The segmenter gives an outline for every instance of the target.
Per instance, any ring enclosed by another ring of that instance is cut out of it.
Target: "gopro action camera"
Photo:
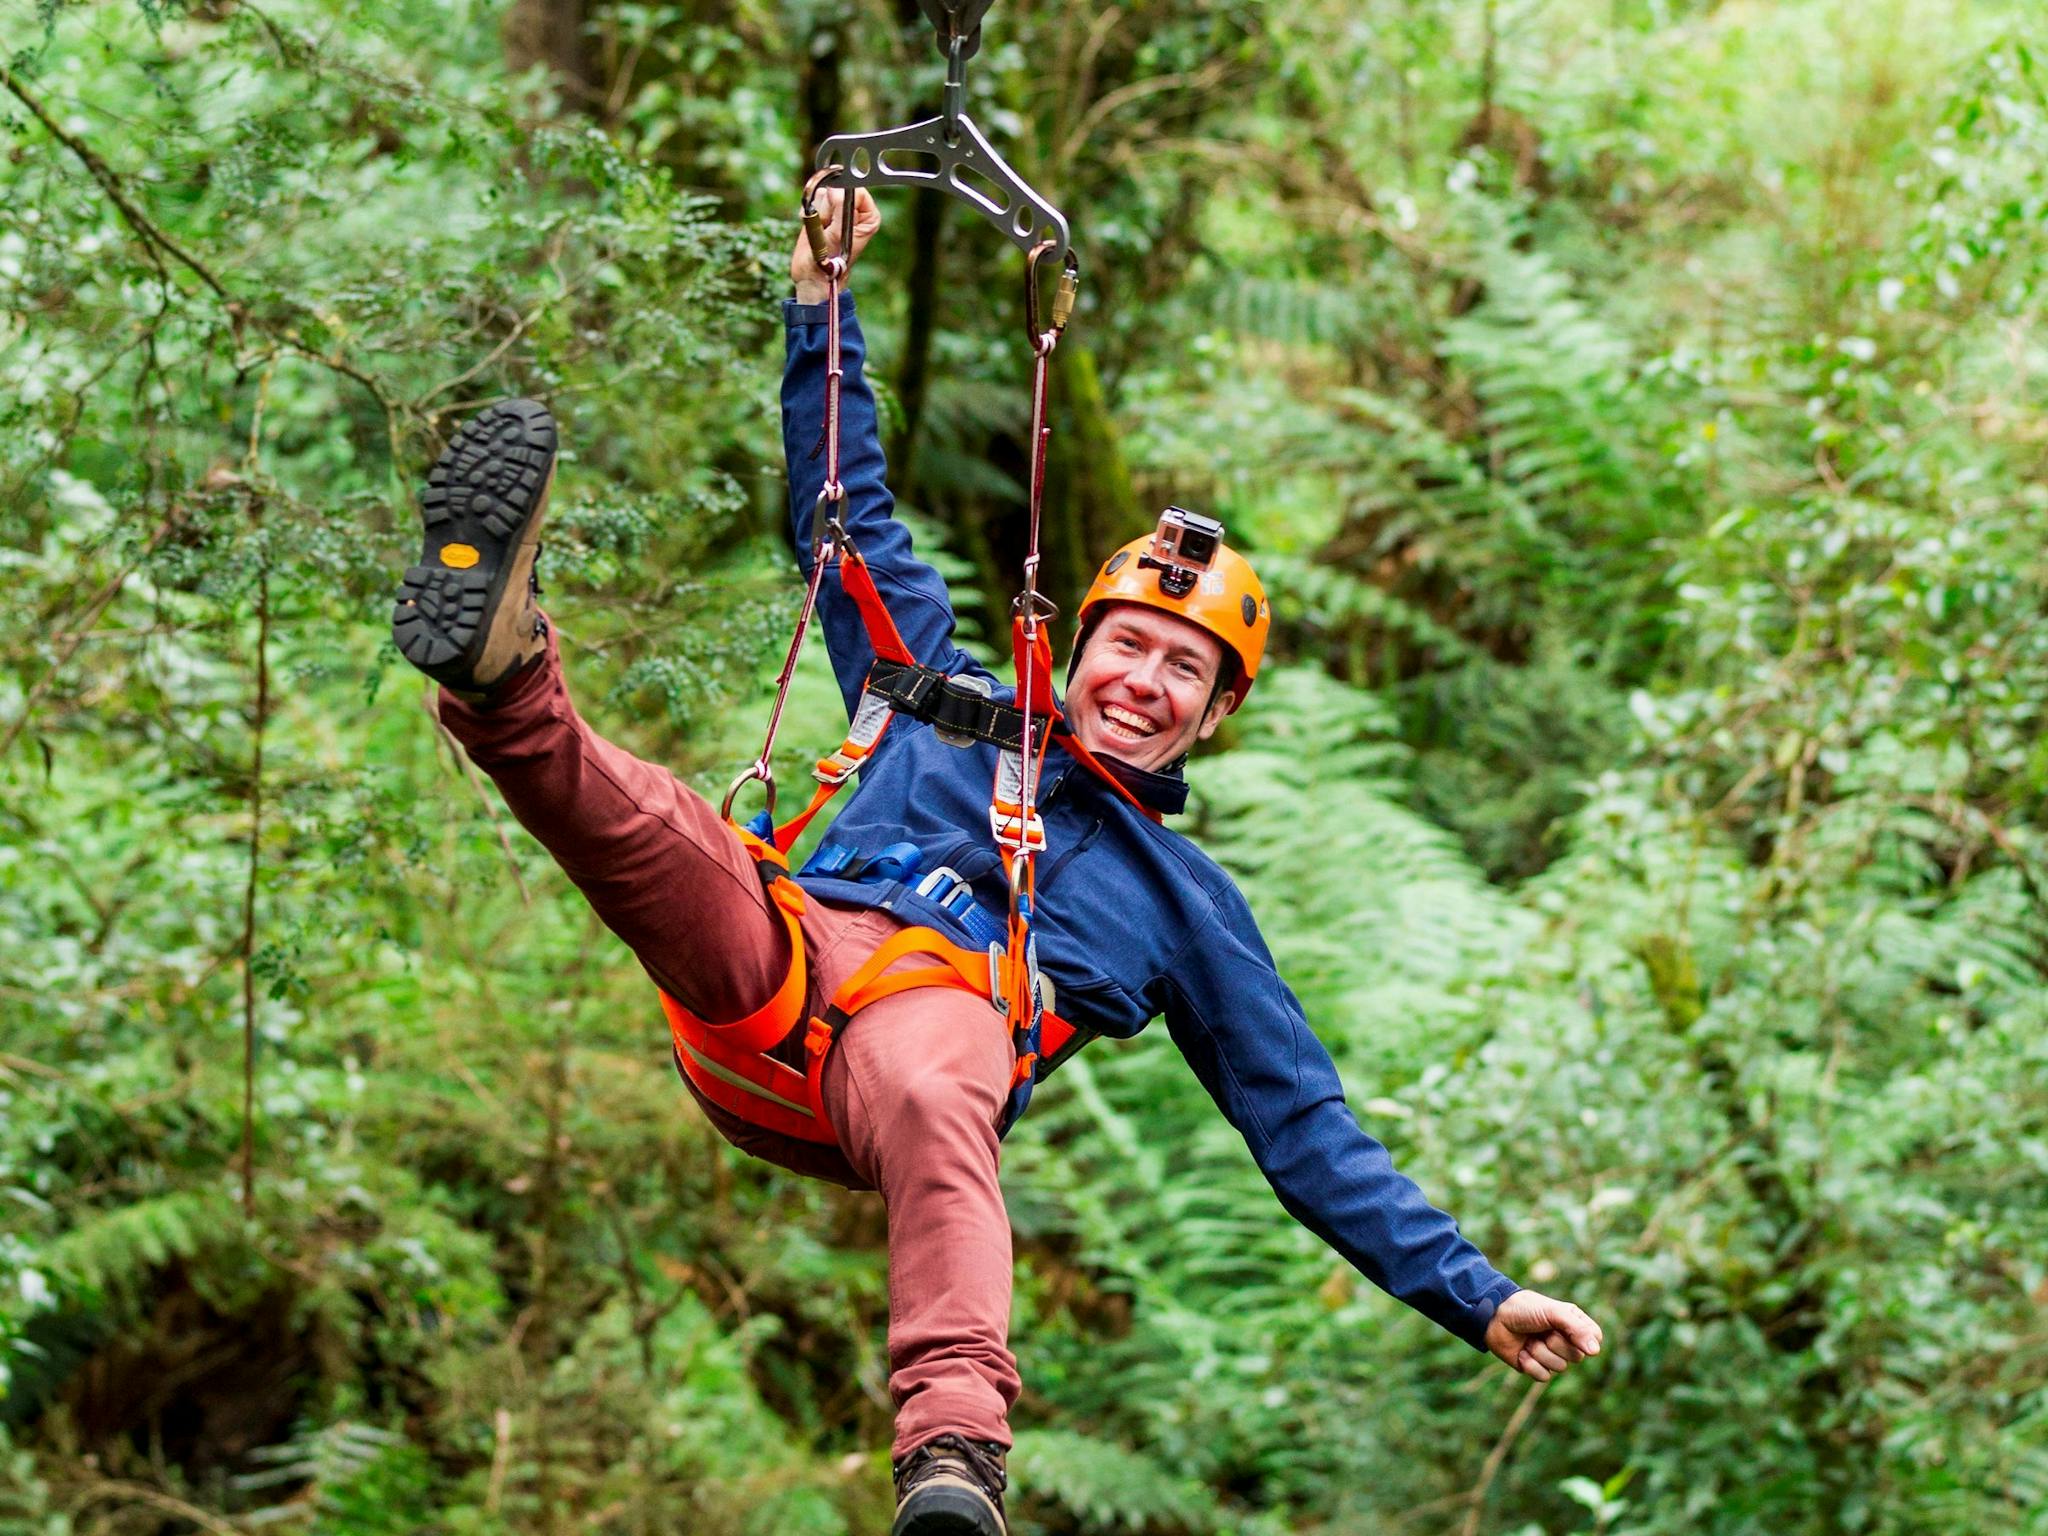
[[[1200,575],[1210,568],[1223,542],[1224,528],[1220,521],[1176,506],[1168,506],[1161,515],[1149,552],[1140,561],[1141,566],[1160,569],[1160,588],[1168,597],[1181,598],[1193,590]]]

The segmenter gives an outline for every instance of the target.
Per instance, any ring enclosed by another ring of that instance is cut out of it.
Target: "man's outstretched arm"
[[[909,533],[895,517],[879,433],[875,398],[865,378],[865,345],[850,292],[841,290],[842,362],[840,479],[846,490],[841,519],[867,564],[894,622],[918,661],[952,673],[983,670],[954,644],[955,616],[943,577],[915,554]],[[792,255],[791,271],[797,297],[785,305],[787,341],[781,403],[793,533],[800,569],[809,578],[815,546],[812,520],[826,475],[825,444],[828,338],[828,288],[801,232]],[[820,619],[837,680],[852,712],[874,656],[859,612],[830,573],[820,590]],[[881,222],[870,193],[860,192],[853,238],[856,257]],[[828,188],[821,196],[833,246],[837,247],[839,192]]]
[[[1175,1003],[1165,1015],[1172,1036],[1204,1085],[1245,1140],[1285,1208],[1375,1284],[1472,1344],[1540,1382],[1601,1349],[1601,1330],[1580,1308],[1516,1287],[1393,1164],[1385,1147],[1362,1130],[1346,1103],[1333,1062],[1280,977],[1240,899],[1226,922],[1221,915],[1199,929],[1171,969]]]

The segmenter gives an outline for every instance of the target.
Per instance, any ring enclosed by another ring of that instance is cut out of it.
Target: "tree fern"
[[[73,1222],[69,1229],[41,1248],[41,1263],[79,1302],[123,1313],[148,1298],[159,1270],[228,1248],[244,1248],[249,1240],[244,1219],[225,1190],[175,1192],[99,1210]],[[233,1265],[220,1265],[216,1271],[224,1277],[234,1273]]]
[[[1019,1433],[1010,1461],[1014,1486],[1024,1505],[1015,1522],[1022,1536],[1034,1528],[1033,1510],[1060,1511],[1089,1531],[1106,1536],[1279,1536],[1288,1528],[1274,1517],[1235,1510],[1196,1480],[1175,1473],[1141,1453],[1071,1430],[1029,1430]]]

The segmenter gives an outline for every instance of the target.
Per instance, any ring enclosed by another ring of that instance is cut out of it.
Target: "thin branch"
[[[10,750],[62,670],[77,652],[93,625],[122,589],[126,581],[152,554],[181,521],[182,507],[173,507],[152,535],[141,554],[125,566],[96,593],[58,656],[25,697],[21,713],[0,739],[0,758]]]
[[[169,256],[200,279],[222,304],[238,347],[244,330],[252,328],[273,338],[280,347],[354,381],[366,389],[385,413],[396,462],[399,405],[378,380],[337,356],[329,356],[307,346],[293,329],[258,320],[209,267],[182,247],[154,222],[128,193],[120,176],[85,142],[63,130],[45,107],[4,64],[0,64],[0,82],[34,115],[44,128],[80,161],[142,243],[152,262],[162,268],[157,252]]]
[[[1062,144],[1054,163],[1060,166],[1071,165],[1093,134],[1109,116],[1132,102],[1167,91],[1208,89],[1219,83],[1230,70],[1226,62],[1217,59],[1193,71],[1176,72],[1131,82],[1108,93],[1092,104]]]
[[[11,1053],[0,1052],[0,1072],[24,1073],[62,1081],[66,1075],[63,1071]],[[44,995],[40,990],[10,988],[3,989],[11,994],[29,997],[40,997]]]
[[[499,1510],[510,1464],[514,1422],[510,1411],[500,1405],[493,1414],[494,1446],[487,1486],[485,1509],[488,1514],[495,1516]]]
[[[431,685],[422,695],[422,706],[449,747],[459,770],[478,795],[487,817],[497,834],[509,868],[524,905],[530,908],[533,904],[532,894],[524,879],[507,829],[467,754],[459,741],[440,719],[435,702],[437,690]]]
[[[513,327],[504,339],[484,358],[462,373],[432,388],[413,401],[414,410],[424,410],[427,404],[437,396],[468,382],[495,364],[509,349],[515,345],[544,311],[546,305],[545,301],[517,319]]]
[[[1468,1495],[1469,1505],[1459,1536],[1477,1536],[1486,1498],[1508,1454],[1530,1418],[1547,1387],[1548,1382],[1531,1382],[1521,1401],[1483,1463],[1479,1481]]]
[[[259,880],[263,805],[264,740],[269,711],[268,647],[271,622],[267,552],[259,568],[259,627],[257,661],[257,696],[254,712],[248,871],[245,885],[240,953],[242,966],[244,1075],[242,1159],[242,1197],[245,1215],[254,1216],[254,1105],[256,1030],[256,1006],[253,956],[256,931],[256,900]]]
[[[4,63],[0,63],[0,80],[58,142],[68,149],[83,165],[145,244],[169,256],[199,277],[229,308],[232,318],[243,312],[223,284],[204,264],[180,247],[129,198],[118,175],[86,144],[60,127],[39,99],[30,94]]]
[[[215,1536],[244,1536],[245,1528],[159,1490],[131,1482],[101,1479],[86,1485],[81,1507],[106,1499],[124,1499],[139,1503],[195,1524]]]

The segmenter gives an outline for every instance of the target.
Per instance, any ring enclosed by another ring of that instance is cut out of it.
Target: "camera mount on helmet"
[[[1139,559],[1139,567],[1158,569],[1161,592],[1170,597],[1181,598],[1192,592],[1201,575],[1210,569],[1223,543],[1225,528],[1220,521],[1171,504],[1162,513],[1150,547]]]

